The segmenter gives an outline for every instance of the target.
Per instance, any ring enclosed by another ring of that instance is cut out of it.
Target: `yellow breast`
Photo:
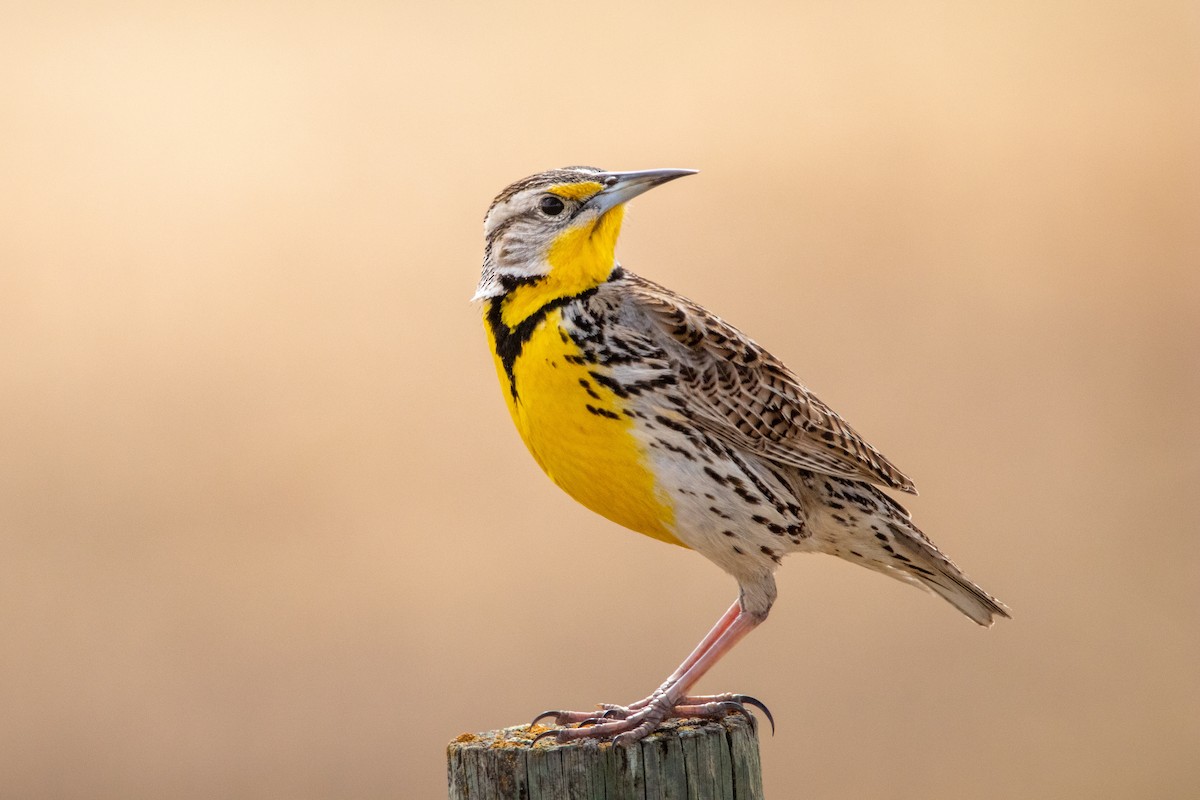
[[[589,373],[604,367],[585,363],[581,349],[560,329],[561,311],[555,310],[546,315],[523,345],[512,366],[512,383],[501,356],[496,354],[496,367],[513,421],[537,463],[556,484],[584,506],[625,527],[663,541],[684,546],[672,533],[675,519],[669,499],[658,490],[643,447],[634,432],[635,419],[625,413],[624,401],[595,381]],[[498,352],[491,327],[485,324],[493,354]]]

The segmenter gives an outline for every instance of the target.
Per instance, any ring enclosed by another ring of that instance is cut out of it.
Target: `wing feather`
[[[676,371],[682,399],[681,411],[695,424],[727,444],[753,452],[772,461],[828,475],[868,482],[915,494],[914,484],[895,466],[808,389],[780,361],[740,331],[696,304],[626,270],[622,278],[623,289],[650,323]]]

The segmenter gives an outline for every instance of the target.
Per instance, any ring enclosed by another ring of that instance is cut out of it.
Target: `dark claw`
[[[741,702],[734,700],[719,702],[719,707],[729,713],[743,714],[753,728],[751,729],[756,731],[757,722],[754,716]]]
[[[626,746],[628,739],[624,733],[618,735],[611,740],[611,744],[614,748],[618,748]]]
[[[770,723],[772,735],[775,735],[775,724],[773,716],[768,708],[759,699],[746,695],[738,695],[737,699],[740,703],[752,705],[762,711]]]
[[[534,718],[528,727],[532,728],[535,725],[542,720],[553,716],[556,720],[558,716],[564,712],[556,710],[550,710],[543,712]]]
[[[539,734],[531,741],[530,746],[533,749],[541,739],[551,736],[557,736],[558,730],[552,729],[543,732]]]
[[[606,721],[604,716],[602,716],[589,718],[581,721],[575,726],[579,728],[600,724]]]
[[[621,709],[611,708],[604,711],[600,716],[601,719],[624,719],[624,717],[617,716],[621,711]]]

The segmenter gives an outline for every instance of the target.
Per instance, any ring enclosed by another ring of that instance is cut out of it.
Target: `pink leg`
[[[685,696],[687,691],[697,682],[727,653],[752,630],[762,622],[762,618],[739,610],[735,618],[731,623],[704,652],[699,658],[695,659],[691,665],[687,667],[667,692],[668,696],[677,699]]]
[[[626,707],[608,706],[606,712],[548,712],[538,717],[535,722],[547,716],[554,716],[558,724],[577,722],[597,722],[589,726],[557,730],[555,734],[559,743],[584,738],[601,738],[616,737],[613,743],[631,743],[644,737],[667,717],[688,715],[717,716],[742,706],[738,695],[722,695],[703,697],[687,697],[687,691],[698,681],[731,649],[764,619],[765,615],[750,614],[742,609],[739,602],[735,602],[698,646],[662,686],[648,698]],[[602,721],[605,716],[617,717],[610,721]]]
[[[625,706],[610,704],[598,704],[602,712],[590,711],[579,712],[571,711],[546,712],[534,719],[534,724],[545,717],[554,716],[557,724],[568,724],[595,720],[605,712],[614,712],[604,715],[618,719],[627,717],[630,713],[646,706],[659,697],[665,694],[679,679],[689,669],[703,656],[730,626],[741,611],[739,602],[735,601],[685,660],[666,680],[657,690],[648,697]],[[704,698],[705,701],[716,698]]]
[[[694,650],[667,680],[665,685],[670,685],[675,683],[695,664],[701,659],[730,627],[741,613],[740,603],[736,600],[723,615]]]
[[[665,693],[701,658],[706,654],[713,645],[735,620],[741,611],[739,602],[735,601],[685,660],[651,696],[625,707],[633,711],[647,705],[657,696]],[[601,708],[610,709],[618,709],[621,707],[612,707],[607,704],[602,704]]]

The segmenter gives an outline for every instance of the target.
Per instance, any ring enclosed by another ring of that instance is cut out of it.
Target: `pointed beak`
[[[680,177],[696,174],[697,170],[683,169],[659,169],[639,171],[602,173],[598,179],[605,187],[584,204],[582,209],[595,209],[602,215],[613,208],[657,186]]]

